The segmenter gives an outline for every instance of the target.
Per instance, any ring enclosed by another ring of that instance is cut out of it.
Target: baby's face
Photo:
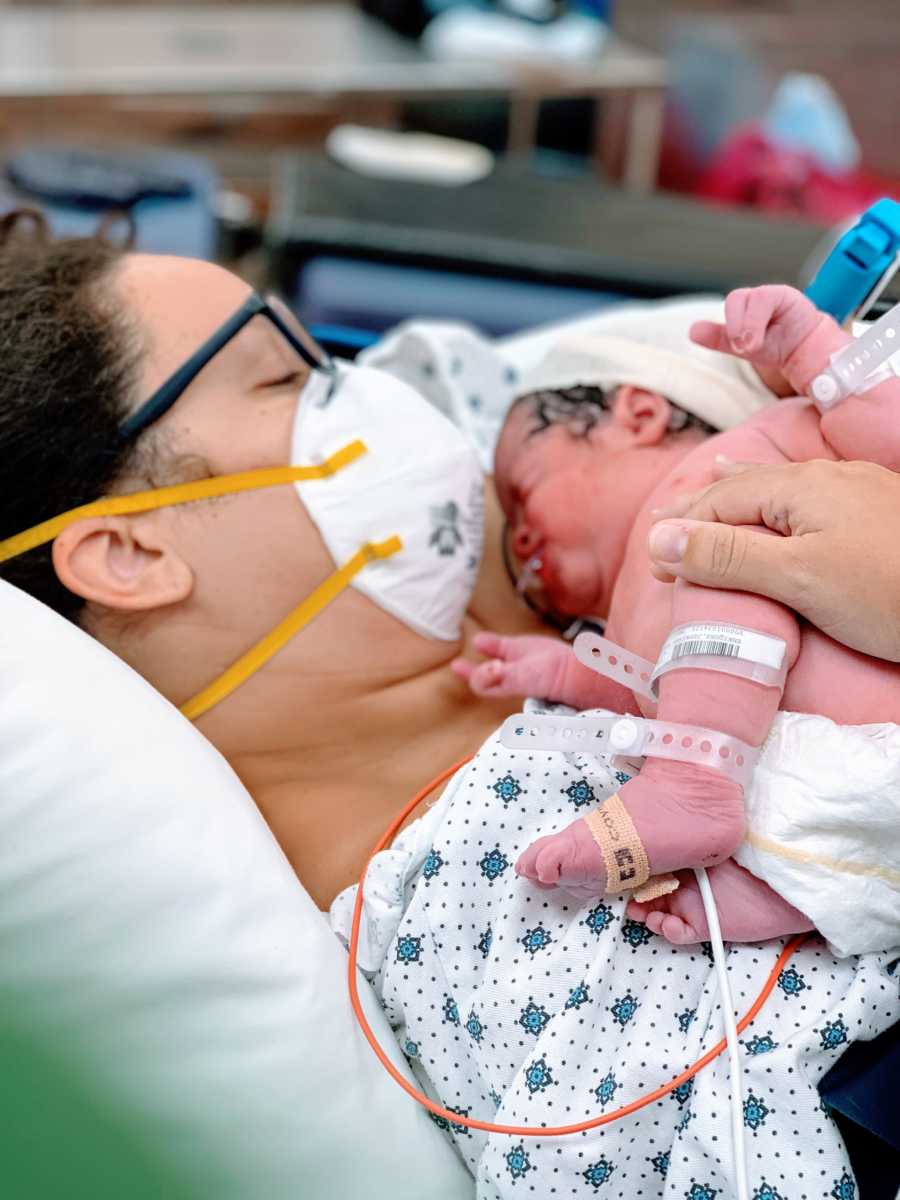
[[[544,424],[527,403],[514,409],[501,433],[495,457],[495,487],[509,526],[511,549],[522,569],[530,561],[551,606],[563,614],[606,616],[631,529],[645,491],[633,486],[636,449],[621,438],[615,424],[604,419],[583,432],[564,424]]]

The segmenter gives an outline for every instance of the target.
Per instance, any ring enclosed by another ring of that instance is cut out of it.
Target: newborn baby
[[[657,718],[716,730],[758,747],[765,741],[778,709],[822,715],[844,726],[900,721],[900,674],[895,667],[847,649],[812,627],[801,626],[795,613],[763,597],[658,581],[651,573],[645,542],[657,508],[712,481],[716,455],[763,463],[827,459],[865,459],[900,470],[900,384],[889,381],[821,415],[803,396],[834,353],[852,339],[791,287],[769,286],[730,294],[724,327],[704,321],[691,329],[695,342],[741,356],[768,375],[779,372],[792,399],[766,409],[739,427],[709,439],[698,427],[679,428],[668,400],[658,394],[623,385],[611,397],[591,387],[525,396],[511,409],[495,453],[497,491],[511,528],[513,553],[537,575],[549,600],[560,613],[608,616],[607,636],[633,652],[655,662],[671,629],[692,622],[724,622],[778,638],[785,643],[787,675],[782,689],[712,670],[676,669],[660,678]],[[730,858],[745,835],[743,790],[733,779],[708,767],[648,757],[640,775],[623,784],[618,796],[646,852],[652,876],[681,871],[679,890],[643,905],[633,901],[628,912],[675,944],[703,940],[708,931],[691,867],[707,866],[726,939],[755,941],[812,928],[808,918]],[[581,666],[567,646],[550,638],[504,638],[485,633],[475,645],[489,660],[476,666],[458,659],[455,668],[479,695],[535,694],[576,707],[651,715],[645,699]],[[580,817],[559,833],[540,838],[518,859],[517,871],[540,886],[608,887],[605,859],[587,821]]]

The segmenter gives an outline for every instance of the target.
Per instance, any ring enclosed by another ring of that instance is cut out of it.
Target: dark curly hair
[[[111,280],[126,248],[106,240],[106,222],[94,237],[53,240],[41,213],[19,209],[0,220],[0,456],[5,474],[0,518],[0,538],[7,537],[108,492],[140,455],[138,448],[118,445],[116,431],[134,396],[141,350],[137,333],[113,295]],[[60,583],[52,564],[49,544],[2,564],[0,575],[71,620],[78,621],[84,602]]]
[[[541,390],[521,396],[514,402],[512,409],[526,408],[534,423],[527,436],[532,437],[555,425],[563,425],[575,438],[585,438],[612,408],[612,392],[588,383],[555,390]],[[670,410],[669,433],[679,433],[689,429],[697,429],[710,437],[718,432],[716,428],[669,400]]]

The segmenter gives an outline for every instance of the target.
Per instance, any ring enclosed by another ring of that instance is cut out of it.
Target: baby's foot
[[[813,929],[812,922],[761,880],[740,866],[732,858],[708,869],[708,877],[716,904],[723,939],[727,941],[757,942]],[[697,879],[692,871],[678,872],[680,885],[677,891],[644,904],[632,900],[627,907],[627,916],[645,923],[649,929],[676,945],[692,944],[709,939],[709,929]]]
[[[541,887],[559,886],[572,888],[585,895],[600,895],[606,891],[606,869],[601,851],[584,819],[578,818],[559,833],[540,838],[524,851],[517,861],[515,871]]]
[[[716,864],[731,856],[743,836],[745,822],[742,789],[721,773],[690,764],[649,760],[640,775],[623,786],[618,794],[647,853],[651,875],[659,875],[683,868]],[[579,818],[559,833],[540,838],[521,855],[515,867],[518,873],[543,886],[575,886],[581,891],[589,884],[598,895],[608,891],[607,871],[601,850],[584,818]]]

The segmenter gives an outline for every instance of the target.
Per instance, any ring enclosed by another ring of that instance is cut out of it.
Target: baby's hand
[[[476,665],[463,658],[454,659],[451,664],[452,671],[467,681],[474,694],[485,697],[520,696],[538,696],[549,699],[557,698],[562,688],[567,660],[572,657],[571,647],[551,637],[531,636],[506,637],[483,631],[475,636],[474,647],[489,660]]]
[[[791,360],[802,345],[828,319],[803,293],[785,285],[767,285],[759,287],[738,289],[728,294],[725,304],[725,325],[707,321],[695,322],[689,334],[697,344],[746,359],[758,367],[777,368],[789,381]]]

